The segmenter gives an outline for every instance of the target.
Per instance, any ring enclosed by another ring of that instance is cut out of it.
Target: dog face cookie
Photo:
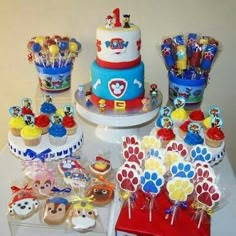
[[[91,187],[88,192],[88,196],[93,196],[93,203],[99,205],[107,204],[111,202],[113,200],[114,196],[114,190],[113,186],[106,184],[102,183],[100,184],[96,184]]]
[[[67,199],[60,197],[53,197],[55,198],[48,199],[46,202],[44,212],[44,222],[50,225],[57,225],[62,224],[65,220],[68,214],[71,203],[69,203]]]
[[[19,191],[19,192],[15,194],[12,200],[9,204],[8,206],[9,210],[9,214],[12,216],[14,216],[22,219],[30,217],[32,215],[38,210],[39,206],[39,202],[31,193],[22,191]]]
[[[92,204],[87,202],[83,202],[82,200],[82,202],[75,204],[70,211],[70,220],[74,230],[79,231],[85,231],[89,230],[94,227],[95,227],[96,223],[97,212],[96,209],[94,209]]]

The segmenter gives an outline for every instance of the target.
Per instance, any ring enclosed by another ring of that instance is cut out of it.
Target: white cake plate
[[[158,115],[162,102],[162,94],[159,90],[157,98],[156,96],[156,101],[154,106],[150,106],[150,109],[147,111],[143,111],[143,109],[139,109],[130,111],[120,111],[106,110],[105,112],[101,112],[97,106],[92,106],[90,107],[86,106],[86,96],[80,96],[78,89],[75,94],[76,104],[76,109],[79,115],[85,119],[97,125],[95,132],[96,136],[106,142],[113,143],[121,143],[123,136],[132,135],[138,135],[139,127],[151,121]],[[86,91],[90,91],[90,82],[84,85]],[[144,90],[149,92],[149,86],[147,83]],[[146,97],[151,97],[147,92]]]
[[[42,135],[40,143],[36,146],[32,147],[29,147],[25,145],[22,138],[18,137],[14,136],[9,130],[8,137],[8,146],[11,152],[16,156],[22,159],[23,160],[32,160],[32,158],[39,158],[42,156],[44,157],[46,161],[51,161],[60,159],[70,155],[74,153],[79,150],[83,143],[84,137],[82,129],[78,126],[76,133],[73,135],[69,135],[65,144],[60,146],[55,146],[51,144],[50,143],[48,134],[46,134]]]

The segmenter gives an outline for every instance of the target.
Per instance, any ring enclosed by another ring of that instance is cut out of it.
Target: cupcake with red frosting
[[[205,117],[203,112],[200,110],[196,110],[192,111],[189,115],[190,120],[193,122],[203,123],[201,122],[203,121]]]
[[[44,114],[42,114],[38,115],[35,119],[35,125],[40,128],[42,129],[42,134],[44,134],[48,133],[48,131],[50,124],[50,120],[48,116]]]
[[[163,148],[165,148],[170,141],[174,140],[176,136],[172,129],[173,123],[172,119],[169,117],[163,117],[161,123],[162,121],[162,128],[158,129],[156,133],[157,138],[161,141],[162,147]]]
[[[205,143],[210,147],[216,148],[221,146],[225,138],[224,132],[223,132],[221,128],[223,124],[223,122],[221,118],[219,117],[214,117],[212,120],[212,127],[208,129],[205,135]]]
[[[186,135],[188,130],[188,125],[192,122],[189,120],[187,120],[181,124],[178,130],[179,130],[179,135],[183,140]]]
[[[65,105],[64,108],[64,115],[62,123],[65,128],[66,128],[67,132],[68,135],[72,135],[76,133],[77,128],[77,124],[73,116],[74,112],[74,110],[72,106],[70,105]]]

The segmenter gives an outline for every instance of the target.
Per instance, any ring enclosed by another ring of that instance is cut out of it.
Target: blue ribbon
[[[49,157],[47,156],[51,151],[51,149],[49,148],[43,151],[38,154],[34,151],[30,149],[27,149],[25,153],[27,155],[33,160],[37,159],[37,158],[41,160],[42,162],[46,162],[44,161]]]
[[[171,207],[165,210],[165,214],[171,215],[176,207],[181,207],[182,209],[186,209],[188,206],[187,202],[178,202]]]
[[[71,192],[71,188],[68,188],[60,189],[54,186],[51,190],[53,192],[59,192],[70,193]]]

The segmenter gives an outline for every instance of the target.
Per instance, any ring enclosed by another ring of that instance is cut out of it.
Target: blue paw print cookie
[[[160,190],[164,183],[164,179],[163,176],[157,175],[159,174],[155,171],[149,171],[145,170],[142,175],[141,178],[141,184],[143,192],[154,194],[158,194],[160,191]]]
[[[211,162],[212,158],[212,155],[207,147],[202,145],[196,145],[191,151],[191,156],[194,163],[196,161]]]
[[[173,177],[178,177],[192,179],[194,177],[195,173],[194,169],[191,163],[189,162],[183,161],[179,161],[181,162],[178,162],[172,165],[170,169],[171,172]]]

